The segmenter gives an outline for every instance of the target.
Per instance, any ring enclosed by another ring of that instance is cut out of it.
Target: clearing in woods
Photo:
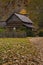
[[[42,63],[40,56],[39,51],[37,48],[38,47],[34,47],[36,46],[32,43],[34,43],[33,40],[35,39],[29,38],[0,38],[0,65],[34,65],[32,64],[36,65],[40,64],[39,65]]]

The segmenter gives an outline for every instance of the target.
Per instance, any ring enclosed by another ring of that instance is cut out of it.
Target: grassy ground
[[[38,65],[39,64],[40,65],[38,55],[39,54],[37,48],[31,43],[30,42],[28,38],[0,38],[0,65],[36,65],[34,64]]]

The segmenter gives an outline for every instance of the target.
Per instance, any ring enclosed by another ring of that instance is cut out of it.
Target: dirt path
[[[35,37],[28,39],[39,49],[41,58],[42,63],[43,63],[43,37],[38,37],[34,38]],[[42,64],[42,65],[43,65],[43,64]]]

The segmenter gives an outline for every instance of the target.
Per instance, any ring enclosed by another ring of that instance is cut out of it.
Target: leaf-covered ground
[[[43,65],[43,37],[31,37],[33,38],[29,38],[30,42],[31,42],[36,46],[40,53],[41,61],[41,65]]]
[[[40,65],[41,61],[40,57],[39,52],[35,46],[31,43],[30,42],[28,38],[0,38],[0,65]]]

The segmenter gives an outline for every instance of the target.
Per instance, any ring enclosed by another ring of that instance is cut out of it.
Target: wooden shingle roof
[[[34,26],[32,25],[26,24],[24,23],[23,25],[29,28],[34,28]]]
[[[21,22],[22,20],[25,24],[25,22],[29,23],[33,23],[27,16],[20,14],[14,13],[17,17],[21,19]]]
[[[19,14],[18,13],[13,13],[7,20],[3,22],[0,22],[0,27],[3,27],[6,26],[7,23],[7,21],[8,23],[11,23],[11,21],[14,21],[15,22],[15,21],[18,21],[18,22],[21,21],[23,23],[23,25],[25,25],[26,27],[28,27],[28,28],[30,27],[33,28],[33,25],[32,24],[34,23],[31,21],[31,19],[30,19],[26,16],[25,15]],[[11,20],[9,21],[9,20]]]

